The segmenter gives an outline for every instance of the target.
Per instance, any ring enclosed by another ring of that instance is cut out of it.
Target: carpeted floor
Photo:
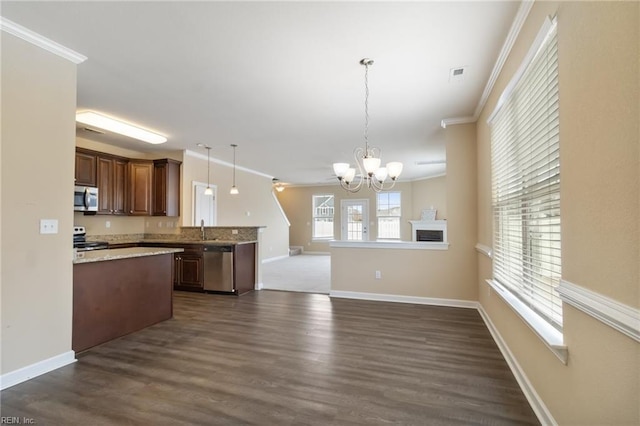
[[[317,293],[328,294],[330,289],[330,276],[331,268],[329,255],[306,255],[303,254],[262,264],[262,280],[264,289]]]

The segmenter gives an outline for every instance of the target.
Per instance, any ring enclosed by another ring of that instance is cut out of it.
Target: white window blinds
[[[556,289],[561,276],[559,123],[558,70],[556,26],[553,22],[530,64],[525,65],[517,81],[509,87],[510,92],[503,96],[499,110],[491,116],[491,144],[494,229],[494,248],[493,269],[494,279],[514,294],[533,310],[558,329],[562,330],[562,305]]]

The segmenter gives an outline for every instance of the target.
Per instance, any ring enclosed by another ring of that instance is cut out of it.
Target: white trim
[[[585,313],[622,333],[640,343],[640,309],[623,304],[615,300],[588,289],[569,282],[565,280],[561,280],[557,289],[561,299],[566,303]]]
[[[330,248],[355,248],[378,249],[397,249],[420,250],[448,250],[449,244],[442,242],[420,242],[398,241],[352,241],[334,240],[330,242]]]
[[[74,351],[69,351],[55,356],[7,373],[0,376],[0,391],[36,377],[47,373],[72,363],[76,362]]]
[[[264,259],[263,259],[261,263],[264,264],[289,258],[291,256],[287,255],[283,255],[281,256],[276,256]]]
[[[481,304],[478,304],[478,311],[511,370],[524,394],[541,424],[544,425],[557,425],[557,423],[529,380],[524,371],[500,334]]]
[[[556,19],[551,20],[548,16],[544,21],[534,41],[519,67],[503,91],[503,92],[499,98],[493,111],[487,120],[487,123],[491,123],[502,107],[505,101],[510,98],[513,91],[521,79],[527,69],[540,50],[541,47],[548,36],[550,31],[556,24]]]
[[[263,177],[269,178],[273,180],[274,176],[251,169],[242,166],[236,165],[236,169]],[[189,150],[185,150],[184,153],[188,156],[200,159],[207,161],[207,156],[203,154],[193,151]],[[210,157],[209,161],[218,164],[226,166],[230,168],[234,167],[233,163],[231,163],[212,157]]]
[[[87,60],[87,57],[54,41],[47,38],[12,21],[0,16],[0,29],[21,39],[32,44],[70,61],[75,64],[79,64]]]
[[[306,251],[302,250],[304,251],[300,254],[303,255],[328,255],[332,254],[330,252],[318,251]]]
[[[493,252],[492,248],[486,245],[479,243],[478,242],[475,246],[476,251],[477,251],[482,254],[483,254],[489,258],[492,258]]]
[[[272,196],[284,220],[288,227],[292,226],[291,225],[291,224],[276,195],[276,191],[272,189]]]
[[[453,307],[460,308],[477,309],[479,303],[475,301],[421,297],[386,294],[359,292],[330,290],[329,297],[338,298],[378,301],[415,304],[441,306]]]
[[[563,342],[563,334],[537,314],[518,298],[496,281],[488,278],[486,281],[496,292],[514,311],[545,344],[563,364],[567,365],[568,357],[568,349]]]
[[[506,61],[510,54],[514,44],[517,39],[529,13],[534,3],[534,0],[523,0],[521,3],[501,50],[495,63],[486,85],[472,117],[467,117],[443,119],[441,123],[442,128],[446,128],[447,125],[468,123],[477,121],[485,106],[499,76]]]
[[[264,288],[264,284],[261,282],[259,282],[255,284],[255,290],[262,290]]]
[[[444,119],[441,120],[441,128],[445,128],[450,125],[464,124],[473,123],[477,121],[477,117],[473,116],[468,116],[464,117],[460,117]]]

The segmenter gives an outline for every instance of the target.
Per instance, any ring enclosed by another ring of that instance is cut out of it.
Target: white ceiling
[[[124,119],[165,134],[169,139],[161,149],[203,151],[196,143],[213,146],[211,156],[231,163],[233,153],[230,144],[237,144],[237,164],[278,178],[285,183],[307,184],[331,182],[333,161],[353,161],[352,150],[363,145],[364,113],[364,69],[358,61],[365,56],[376,60],[369,73],[369,143],[382,149],[383,162],[400,160],[405,164],[402,181],[444,174],[445,148],[441,119],[473,115],[519,6],[519,2],[474,1],[470,2],[55,2],[2,1],[1,15],[88,57],[78,68],[78,109],[90,109]],[[110,137],[102,141],[140,151],[159,148],[122,137]],[[449,82],[451,68],[466,67],[463,82]],[[419,165],[415,162],[440,162],[435,165]],[[83,137],[101,140],[87,133]]]

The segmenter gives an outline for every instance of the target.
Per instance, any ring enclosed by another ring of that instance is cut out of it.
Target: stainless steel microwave
[[[74,211],[97,212],[98,208],[98,188],[93,187],[79,186],[75,186],[74,195]]]

